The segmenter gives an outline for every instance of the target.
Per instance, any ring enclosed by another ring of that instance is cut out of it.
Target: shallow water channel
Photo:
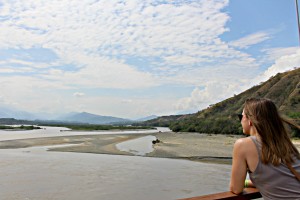
[[[0,185],[1,199],[37,199],[47,199],[78,200],[85,199],[89,200],[108,199],[128,199],[132,200],[137,199],[149,200],[156,199],[174,199],[201,195],[218,192],[227,191],[230,174],[231,165],[211,164],[173,159],[153,158],[137,156],[104,155],[98,154],[55,152],[46,151],[48,147],[31,147],[33,148],[13,149],[4,149],[0,150],[0,168],[1,174]],[[8,139],[0,131],[0,140]],[[55,135],[51,128],[50,134],[43,132],[42,135]],[[26,134],[26,132],[18,133],[16,132],[11,134]],[[35,138],[40,133],[35,132]]]
[[[150,135],[142,137],[135,139],[133,139],[128,141],[122,142],[116,145],[117,149],[121,151],[125,151],[134,154],[132,155],[137,155],[142,156],[153,151],[154,149],[152,143],[152,141],[158,139],[154,136]]]

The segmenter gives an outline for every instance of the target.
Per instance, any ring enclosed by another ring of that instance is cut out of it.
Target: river
[[[126,156],[80,153],[71,153],[47,151],[47,147],[30,147],[32,148],[14,149],[4,149],[0,150],[0,168],[1,174],[0,185],[1,199],[28,200],[52,199],[59,200],[79,200],[84,199],[88,200],[123,199],[128,199],[132,200],[139,199],[147,200],[158,199],[175,199],[195,196],[218,192],[227,191],[229,182],[231,165],[212,164],[173,159],[153,158],[137,156]],[[0,140],[56,136],[56,134],[64,135],[91,134],[91,132],[71,132],[67,131],[60,132],[60,128],[47,128],[42,130],[22,131],[0,131]],[[101,134],[109,134],[109,132],[104,132]]]

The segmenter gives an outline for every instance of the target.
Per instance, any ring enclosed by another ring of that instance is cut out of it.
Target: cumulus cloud
[[[216,103],[222,100],[234,95],[234,91],[236,91],[240,90],[240,87],[238,83],[229,84],[227,83],[221,84],[223,83],[211,81],[200,87],[197,87],[192,91],[190,96],[185,98],[180,99],[176,104],[174,104],[175,108],[178,110],[183,110],[195,112],[203,109],[207,107],[211,104]]]
[[[277,73],[284,72],[286,71],[295,69],[300,67],[300,51],[299,49],[294,53],[282,56],[276,60],[274,64],[267,69],[262,75],[257,78],[261,80],[263,80],[262,81],[267,79],[277,74]]]

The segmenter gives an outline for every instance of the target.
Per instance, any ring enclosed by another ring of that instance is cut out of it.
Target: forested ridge
[[[169,126],[174,132],[196,132],[203,133],[226,134],[242,134],[242,129],[237,117],[237,114],[242,113],[244,103],[247,98],[256,97],[263,97],[273,100],[282,115],[290,118],[300,125],[300,68],[283,73],[279,73],[265,82],[263,82],[239,94],[218,103],[211,105],[207,108],[196,113],[187,115],[177,115],[160,117],[152,120],[147,121],[142,125],[163,126]],[[300,136],[299,131],[293,131],[293,136]]]

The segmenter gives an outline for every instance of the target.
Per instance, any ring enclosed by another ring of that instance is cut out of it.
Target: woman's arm
[[[232,171],[231,175],[230,188],[230,189],[233,193],[238,194],[242,192],[244,187],[245,180],[247,172],[247,164],[246,159],[247,147],[246,143],[248,143],[244,140],[247,138],[241,138],[243,139],[238,139],[235,143],[233,149]]]

